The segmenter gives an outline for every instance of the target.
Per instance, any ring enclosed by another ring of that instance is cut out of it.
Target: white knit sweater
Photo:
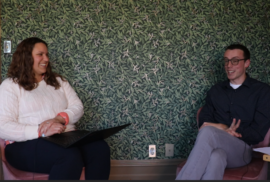
[[[66,112],[69,117],[69,122],[67,126],[66,131],[75,130],[75,123],[82,117],[83,113],[83,105],[76,93],[67,81],[65,82],[58,77],[57,79],[61,86],[58,90],[51,86],[46,84],[47,83],[43,80],[39,82],[38,87],[30,91],[27,91],[14,82],[9,78],[3,81],[0,87],[0,138],[13,141],[24,141],[33,139],[38,138],[38,124],[39,124],[46,120],[54,118],[58,113],[62,112]]]

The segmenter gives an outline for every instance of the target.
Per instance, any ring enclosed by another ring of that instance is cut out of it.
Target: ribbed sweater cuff
[[[68,115],[68,119],[69,119],[68,123],[73,124],[74,124],[73,121],[74,121],[73,116],[74,115],[73,112],[67,110],[63,111]]]

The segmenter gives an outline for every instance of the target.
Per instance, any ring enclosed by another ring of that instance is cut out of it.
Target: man
[[[270,86],[251,78],[246,74],[246,70],[250,64],[250,52],[245,46],[238,44],[234,44],[227,47],[223,57],[224,65],[228,80],[215,85],[208,91],[205,105],[201,111],[199,118],[199,132],[194,146],[185,165],[176,178],[176,180],[184,179],[201,180],[222,180],[225,168],[233,168],[243,166],[249,163],[252,157],[252,150],[251,146],[258,143],[263,140],[270,126]]]

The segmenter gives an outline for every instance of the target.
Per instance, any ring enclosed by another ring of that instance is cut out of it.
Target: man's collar
[[[251,86],[251,81],[250,77],[246,72],[246,78],[244,82],[241,84],[246,86],[249,87]],[[225,82],[224,87],[229,88],[231,88],[230,84],[230,80],[229,79]]]

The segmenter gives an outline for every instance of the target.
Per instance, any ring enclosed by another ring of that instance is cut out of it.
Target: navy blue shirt
[[[228,80],[217,84],[212,87],[207,93],[206,99],[206,103],[200,113],[199,118],[199,128],[204,122],[221,123],[230,127],[234,117],[238,122],[238,119],[241,119],[241,123],[239,127],[236,131],[242,135],[240,139],[244,141],[250,145],[254,145],[264,140],[264,138],[270,126],[270,86],[266,84],[251,78],[247,75],[246,79],[241,86],[234,90],[230,85]]]

